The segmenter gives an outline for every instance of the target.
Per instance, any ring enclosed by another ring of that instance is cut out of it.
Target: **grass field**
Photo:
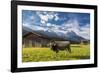
[[[57,54],[54,52],[49,48],[23,48],[22,53],[22,61],[25,62],[33,62],[48,61],[53,61],[68,60],[76,60],[85,59],[89,59],[90,57],[90,46],[88,45],[81,45],[83,46],[77,45],[71,45],[71,47],[72,53],[67,52],[65,51],[61,51],[58,53]]]

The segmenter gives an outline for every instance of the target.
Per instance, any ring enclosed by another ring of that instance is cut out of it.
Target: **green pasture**
[[[42,48],[33,48],[35,47],[27,48],[23,48],[22,53],[22,61],[25,62],[33,62],[48,61],[54,61],[69,60],[74,60],[89,59],[90,57],[90,46],[88,45],[71,45],[71,47],[72,53],[70,53],[67,51],[61,51],[58,53],[57,54],[54,52],[49,48],[44,48],[46,47]]]

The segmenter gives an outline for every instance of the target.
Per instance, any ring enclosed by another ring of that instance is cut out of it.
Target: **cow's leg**
[[[56,44],[55,46],[55,50],[57,54],[59,52],[59,48]]]
[[[56,50],[56,54],[57,53],[60,51]]]
[[[55,51],[55,55],[54,56],[55,60],[58,60],[58,52],[60,51],[56,50]]]
[[[66,51],[67,49],[69,53],[71,53],[71,49],[69,44],[66,49]]]
[[[69,44],[67,48],[69,50],[67,51],[71,53],[71,49]]]

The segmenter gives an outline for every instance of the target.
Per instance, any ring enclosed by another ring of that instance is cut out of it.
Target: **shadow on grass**
[[[82,59],[90,59],[90,56],[70,56],[70,58]]]

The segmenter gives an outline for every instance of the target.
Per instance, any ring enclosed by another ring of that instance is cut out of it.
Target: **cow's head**
[[[50,44],[50,46],[55,46],[56,45],[55,41],[51,41]]]
[[[54,47],[57,46],[57,44],[54,40],[52,43],[51,41],[50,48],[52,49],[56,48]]]

